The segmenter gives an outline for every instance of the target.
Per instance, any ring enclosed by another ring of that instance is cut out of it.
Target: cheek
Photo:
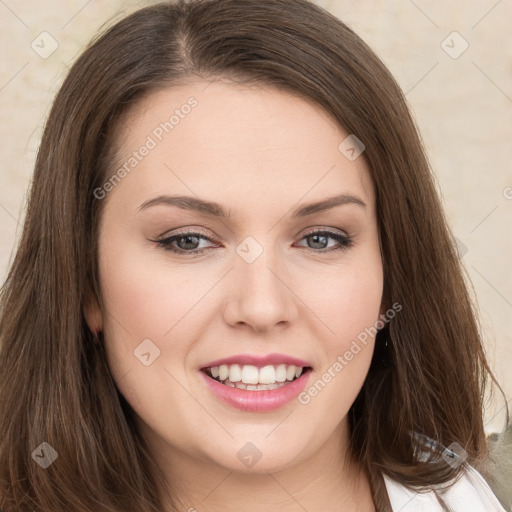
[[[166,270],[148,259],[148,251],[133,246],[129,248],[125,241],[112,237],[105,246],[99,262],[104,308],[104,338],[108,361],[119,391],[139,416],[152,425],[173,425],[175,412],[190,401],[190,397],[179,383],[186,377],[179,367],[186,358],[190,340],[193,335],[187,313],[193,313],[193,306],[206,290],[190,290],[194,282],[188,270],[182,272]],[[148,357],[144,363],[144,353],[149,353]]]
[[[118,324],[133,337],[139,338],[152,337],[161,338],[172,329],[193,305],[195,296],[200,297],[202,288],[187,269],[171,271],[169,268],[165,268],[148,258],[148,248],[142,249],[136,248],[122,252],[115,250],[116,241],[112,241],[106,249],[105,255],[100,261],[100,276],[105,307]]]
[[[367,265],[361,264],[347,265],[333,273],[332,271],[317,280],[315,286],[310,286],[308,292],[309,297],[308,304],[328,328],[335,344],[342,345],[351,340],[367,327],[373,326],[378,319],[381,305],[383,288],[383,276],[380,261],[376,260]]]
[[[363,254],[359,253],[357,258],[346,260],[344,265],[328,276],[322,276],[321,281],[325,285],[310,290],[314,299],[312,309],[328,328],[323,330],[328,334],[322,337],[323,356],[320,369],[316,374],[311,388],[307,389],[302,404],[312,399],[327,415],[332,404],[336,403],[339,410],[338,419],[346,413],[359,392],[364,382],[371,362],[377,329],[383,290],[383,271],[379,251],[374,251]]]
[[[299,402],[306,406],[312,405],[315,409],[315,416],[329,418],[323,427],[334,429],[337,424],[347,413],[363,385],[371,362],[382,296],[382,271],[380,265],[376,264],[368,267],[358,267],[354,266],[336,274],[336,279],[332,278],[327,289],[315,291],[317,314],[329,328],[328,335],[322,336],[321,345],[323,354],[321,363],[309,385],[299,397]],[[311,419],[313,429],[315,420]]]
[[[144,408],[143,404],[138,402],[145,385],[151,383],[152,388],[166,389],[169,384],[169,375],[163,370],[168,367],[171,353],[168,349],[172,340],[172,355],[182,358],[181,354],[186,348],[184,343],[176,343],[177,340],[186,339],[179,331],[183,323],[179,321],[190,307],[184,299],[179,283],[166,281],[163,270],[159,271],[147,258],[148,251],[129,243],[118,236],[112,235],[100,249],[99,268],[102,296],[104,305],[103,316],[105,347],[109,364],[121,392],[133,406]],[[139,391],[135,393],[128,387],[130,383]],[[152,396],[148,388],[146,396]],[[149,352],[149,356],[143,356]]]

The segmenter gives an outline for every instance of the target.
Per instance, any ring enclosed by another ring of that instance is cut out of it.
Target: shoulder
[[[442,492],[438,491],[447,505],[455,512],[506,512],[488,485],[479,472],[469,465],[465,465],[463,475],[450,487]],[[393,512],[442,512],[442,508],[433,491],[414,492],[408,489],[401,484],[383,474]]]

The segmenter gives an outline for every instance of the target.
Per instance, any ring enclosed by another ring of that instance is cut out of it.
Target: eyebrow
[[[142,211],[157,205],[176,206],[182,209],[196,211],[203,214],[227,219],[231,218],[231,211],[227,211],[223,206],[215,202],[201,199],[189,196],[176,196],[162,195],[146,201],[139,206],[138,211]],[[316,213],[328,210],[338,206],[349,204],[356,204],[366,209],[366,204],[359,198],[350,194],[341,194],[315,202],[304,204],[294,210],[291,215],[292,218],[304,217]]]

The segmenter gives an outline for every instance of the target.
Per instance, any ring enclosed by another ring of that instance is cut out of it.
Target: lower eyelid
[[[329,249],[318,249],[316,250],[308,247],[304,247],[306,250],[314,252],[329,252],[330,250],[343,249],[347,249],[352,246],[353,240],[350,236],[335,232],[318,230],[306,234],[299,240],[301,241],[305,239],[310,236],[317,235],[326,236],[324,237],[330,238],[336,241],[338,245]]]
[[[172,244],[181,238],[188,236],[196,237],[201,240],[205,240],[210,242],[214,242],[208,237],[200,233],[190,232],[186,232],[182,233],[178,233],[158,240],[150,240],[156,244],[168,251],[186,254],[187,253],[192,254],[204,251],[211,248],[215,248],[215,244],[211,247],[195,249],[189,251],[173,247]]]
[[[157,243],[157,245],[167,251],[181,255],[197,255],[202,254],[206,251],[219,247],[211,238],[201,233],[195,232],[182,232],[167,237],[163,239],[150,241]],[[298,246],[310,253],[323,254],[341,250],[347,250],[352,247],[353,243],[352,237],[340,233],[323,230],[318,230],[306,233],[298,240],[300,242],[313,235],[323,235],[336,241],[337,243],[334,247],[318,249],[308,247]],[[192,236],[207,241],[212,242],[213,246],[189,250],[177,248],[172,245],[176,241],[185,236]]]

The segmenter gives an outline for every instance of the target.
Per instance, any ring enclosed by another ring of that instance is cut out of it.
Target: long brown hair
[[[442,460],[423,462],[414,455],[418,444],[411,432],[427,435],[445,447],[456,441],[468,454],[467,462],[482,468],[487,455],[482,408],[486,383],[492,376],[484,354],[476,312],[472,305],[449,227],[443,213],[422,144],[400,88],[380,60],[354,32],[334,16],[307,0],[181,0],[144,8],[118,22],[91,43],[73,65],[54,101],[38,152],[23,233],[1,296],[0,342],[0,507],[6,512],[31,510],[93,512],[161,511],[163,475],[151,459],[147,446],[136,430],[130,406],[119,393],[109,369],[102,342],[97,344],[84,319],[84,306],[92,295],[101,304],[97,271],[98,224],[103,203],[94,193],[114,171],[115,143],[112,133],[123,111],[155,90],[187,83],[191,78],[228,79],[238,83],[268,85],[309,98],[325,109],[348,133],[356,135],[365,145],[364,155],[375,187],[384,270],[384,303],[399,303],[403,310],[377,334],[375,354],[365,383],[350,411],[351,450],[369,474],[377,510],[384,510],[387,502],[382,473],[411,487],[445,483],[459,475],[463,466],[453,467]],[[55,462],[44,469],[34,462],[49,447],[59,454]]]

